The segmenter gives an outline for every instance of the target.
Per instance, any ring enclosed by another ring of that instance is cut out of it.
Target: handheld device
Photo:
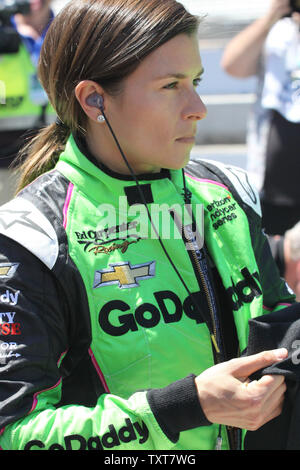
[[[18,52],[21,40],[18,34],[12,26],[10,22],[10,18],[17,13],[26,14],[30,13],[30,0],[0,0],[0,54],[10,54]]]

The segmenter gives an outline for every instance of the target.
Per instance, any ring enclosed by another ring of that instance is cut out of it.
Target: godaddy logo
[[[107,432],[101,435],[95,435],[88,437],[88,438],[78,434],[73,434],[65,436],[60,442],[49,444],[37,439],[29,441],[25,446],[24,450],[86,450],[101,450],[110,449],[116,447],[135,441],[142,445],[148,440],[149,434],[149,430],[144,422],[133,422],[130,418],[125,418],[125,425],[119,428],[113,424],[109,424]]]

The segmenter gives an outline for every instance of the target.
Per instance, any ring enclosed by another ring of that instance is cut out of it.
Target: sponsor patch
[[[141,424],[137,421],[133,422],[127,417],[123,426],[118,429],[115,424],[109,424],[107,430],[104,434],[87,437],[77,434],[65,435],[61,443],[52,443],[49,447],[40,440],[31,440],[25,445],[24,450],[35,450],[48,448],[46,450],[100,450],[118,447],[123,443],[129,443],[136,440],[138,444],[143,444],[149,439],[149,431],[146,425],[142,420]]]
[[[255,297],[260,297],[262,294],[259,283],[259,273],[255,272],[251,274],[246,266],[240,271],[244,279],[235,284],[232,281],[232,286],[226,290],[230,300],[233,310],[236,311],[240,309],[244,303],[251,303]]]
[[[5,292],[5,293],[0,294],[0,303],[2,303],[14,306],[18,304],[18,300],[20,292],[19,290],[15,292],[13,292],[7,289]]]
[[[133,265],[129,262],[125,262],[115,263],[109,265],[110,267],[102,270],[98,270],[95,272],[93,288],[97,288],[116,284],[120,288],[127,288],[138,287],[140,281],[152,278],[155,276],[155,260],[150,262],[141,264]]]
[[[238,218],[236,213],[237,209],[237,203],[232,201],[231,196],[229,195],[225,197],[218,200],[214,200],[209,204],[207,205],[207,209],[214,228],[216,231],[223,225],[229,222],[233,221]]]
[[[190,295],[182,302],[180,298],[172,291],[160,291],[152,293],[154,296],[153,303],[146,302],[136,307],[129,304],[122,300],[112,300],[103,305],[99,313],[99,325],[104,332],[112,336],[121,336],[128,333],[137,331],[141,328],[154,328],[161,322],[167,324],[180,322],[182,318],[183,314],[195,322],[196,324],[203,323],[203,319],[200,310],[195,309],[195,305],[202,307],[203,299],[203,295],[199,292]]]
[[[57,259],[58,253],[58,240],[54,228],[48,219],[30,202],[20,196],[18,196],[2,206],[0,213],[0,233],[13,240],[19,243],[36,256],[50,269],[52,269]]]
[[[0,263],[0,278],[11,278],[15,273],[19,265],[19,263]]]
[[[21,333],[21,326],[19,322],[15,322],[14,319],[16,312],[0,312],[0,335],[8,336],[13,335],[11,336],[20,335]]]
[[[0,223],[4,228],[6,230],[14,226],[16,230],[21,229],[16,226],[22,226],[39,232],[45,236],[51,239],[51,238],[48,234],[42,227],[35,223],[33,218],[31,218],[31,211],[27,211],[15,210],[7,209],[9,210],[0,210]]]
[[[8,360],[12,358],[16,358],[21,357],[21,354],[17,352],[17,348],[18,346],[16,342],[5,342],[0,340],[0,363],[3,363]]]
[[[95,255],[102,254],[109,254],[119,249],[123,253],[125,253],[131,244],[135,244],[142,239],[135,232],[138,221],[133,221],[131,222],[125,223],[99,230],[93,230],[91,229],[79,231],[75,231],[75,235],[78,243],[83,246],[84,251]]]

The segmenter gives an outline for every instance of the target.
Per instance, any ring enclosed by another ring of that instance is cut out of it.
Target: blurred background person
[[[295,292],[298,303],[300,300],[300,221],[295,226],[290,229],[282,236],[269,236],[269,240],[273,256],[279,269],[280,274],[287,282],[290,288]]]
[[[257,98],[250,121],[247,142],[248,146],[247,163],[249,173],[254,176],[258,188],[261,192],[261,198],[263,217],[263,226],[268,234],[283,234],[300,219],[300,161],[299,156],[300,140],[300,15],[294,11],[300,9],[300,2],[292,8],[291,0],[273,0],[266,14],[249,25],[230,41],[224,51],[221,64],[224,70],[233,77],[244,78],[256,75],[258,80]]]
[[[48,124],[48,119],[54,120],[55,116],[48,102],[48,98],[37,77],[37,65],[43,40],[54,15],[50,5],[52,0],[17,0],[9,1],[0,1],[0,79],[1,83],[0,122],[0,203],[4,202],[14,193],[14,177],[12,172],[9,168],[14,161],[19,150],[24,145],[24,139],[30,138],[39,128]]]

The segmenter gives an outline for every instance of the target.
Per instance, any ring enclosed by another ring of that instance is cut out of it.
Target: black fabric
[[[295,205],[291,206],[279,205],[271,202],[265,201],[262,198],[261,202],[262,214],[262,226],[266,234],[271,235],[284,235],[286,231],[292,228],[300,219],[300,204]]]
[[[68,352],[61,364],[61,371],[63,378],[62,391],[66,385],[67,390],[63,395],[64,404],[68,404],[67,399],[72,403],[76,402],[78,377],[85,377],[85,370],[87,366],[87,352],[91,339],[91,330],[88,301],[85,287],[81,276],[73,260],[69,255],[68,239],[63,224],[63,209],[69,184],[68,180],[56,170],[52,171],[41,176],[37,182],[27,186],[19,193],[23,198],[31,202],[53,223],[59,242],[59,255],[52,271],[57,281],[56,290],[57,308],[58,312],[63,306],[68,313],[67,330],[65,334],[69,339]],[[95,381],[91,373],[89,384],[85,382],[78,397],[78,402],[85,404],[95,403],[98,396],[104,392],[104,388],[99,389],[100,381]],[[72,402],[71,393],[75,395]]]
[[[294,123],[287,120],[277,111],[273,111],[266,152],[266,164],[265,177],[263,187],[263,200],[281,205],[288,205],[292,206],[299,203],[300,197],[300,188],[299,184],[300,168],[299,150],[300,146],[300,123]]]
[[[300,382],[300,304],[296,303],[291,306],[276,312],[265,315],[249,321],[249,340],[246,354],[251,355],[265,350],[269,350],[284,347],[288,350],[289,354],[287,358],[281,361],[263,369],[252,375],[250,379],[258,379],[266,374],[281,375],[285,377],[287,388],[282,412],[280,416],[267,423],[256,431],[248,431],[245,440],[245,450],[300,450],[300,390],[299,386]]]
[[[75,363],[70,370],[66,369],[63,364],[60,370],[63,377],[62,386],[62,392],[61,401],[55,406],[59,407],[72,404],[81,405],[89,407],[95,407],[99,396],[106,392],[99,382],[99,378],[97,375],[96,370],[91,361],[90,355],[89,355],[87,350],[81,359],[79,359],[77,364]]]
[[[20,130],[18,131],[5,131],[0,132],[0,168],[6,168],[10,167],[17,157],[19,152],[26,142],[29,136],[26,130]]]
[[[22,150],[25,145],[38,133],[41,128],[47,126],[46,119],[46,113],[47,105],[43,105],[41,108],[40,115],[36,117],[36,121],[32,129],[12,130],[0,131],[0,168],[7,168],[13,166],[16,162],[19,163],[18,159],[20,150]],[[1,125],[1,118],[0,123]]]
[[[268,238],[272,254],[277,266],[279,270],[280,276],[283,277],[285,276],[285,270],[284,249],[284,237],[282,236],[277,237],[271,236],[268,237]]]
[[[140,190],[141,191],[144,197],[146,204],[154,202],[152,193],[151,186],[150,184],[140,184],[138,188],[138,186],[132,186],[124,187],[124,191],[126,195],[129,207],[135,204],[143,204],[144,202],[140,194]]]
[[[218,310],[219,314],[219,318],[220,330],[222,334],[222,345],[223,347],[225,360],[229,360],[238,357],[239,353],[239,345],[237,331],[232,312],[232,306],[222,282],[220,275],[215,267],[211,269],[214,280],[214,284],[215,290],[218,294],[217,299],[219,306],[221,306]]]
[[[177,381],[161,389],[152,389],[147,392],[147,398],[153,413],[163,431],[172,442],[177,442],[180,432],[198,427],[211,425],[212,423],[208,421],[204,414],[200,404],[195,383],[195,375],[191,374],[185,378]]]
[[[65,309],[65,305],[57,294],[57,281],[53,275],[40,260],[12,240],[0,235],[1,252],[0,257],[0,263],[10,264],[17,259],[18,265],[14,276],[1,277],[1,292],[8,290],[19,291],[18,301],[14,308],[15,318],[18,318],[20,330],[19,337],[22,341],[17,342],[18,336],[12,336],[20,348],[20,356],[16,357],[5,365],[1,363],[1,376],[0,399],[1,405],[0,424],[1,428],[29,413],[32,407],[32,397],[36,390],[45,390],[59,381],[60,377],[57,367],[57,362],[62,352],[68,348],[68,334],[66,334],[68,321],[68,313]],[[39,366],[43,372],[38,376],[37,371]],[[43,317],[43,322],[38,320],[39,316]],[[1,313],[5,308],[2,303]],[[52,336],[51,342],[48,337]]]
[[[299,157],[300,139],[300,123],[294,123],[287,120],[277,111],[273,111],[271,121],[266,152],[266,166],[263,185],[261,195],[262,219],[262,225],[266,232],[273,235],[278,234],[283,235],[285,231],[292,227],[300,218],[300,187],[299,183],[300,171],[300,161]]]

